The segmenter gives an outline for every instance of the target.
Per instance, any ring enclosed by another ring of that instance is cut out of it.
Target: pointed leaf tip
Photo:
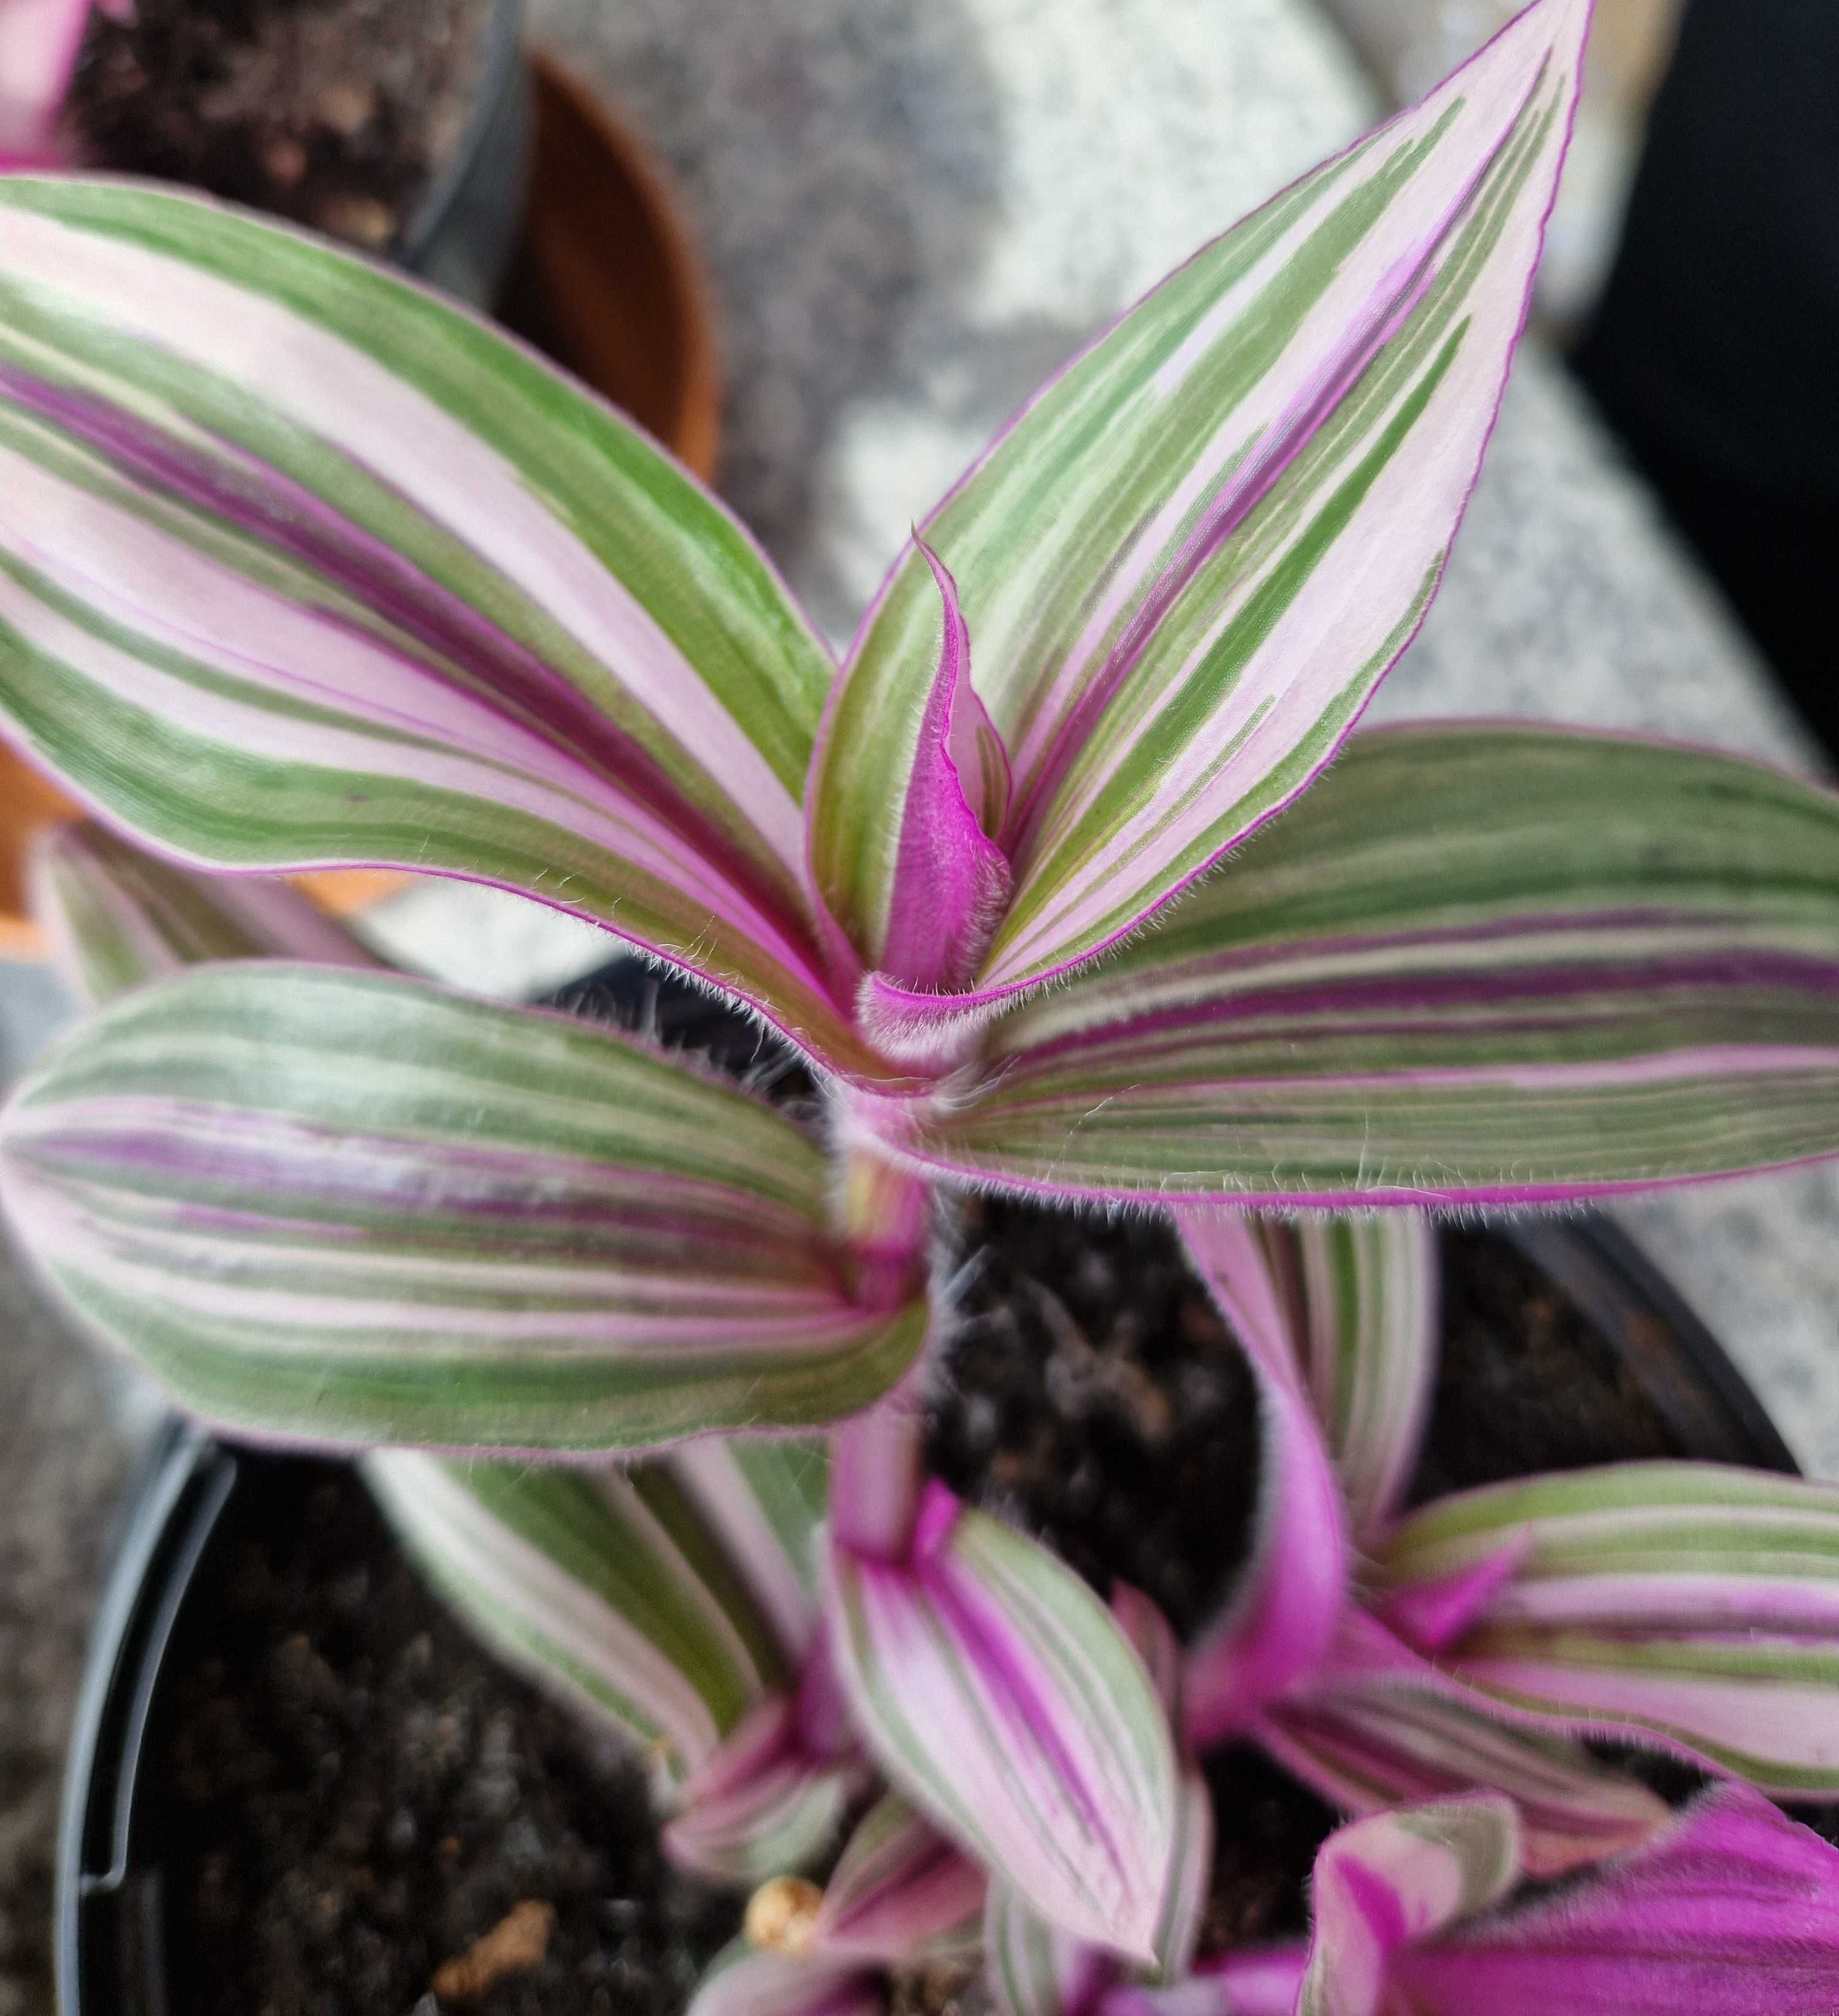
[[[892,1781],[943,1830],[1013,1887],[1039,1915],[1078,1937],[1150,1962],[1175,1842],[1175,1764],[1170,1731],[1154,1688],[1128,1640],[1086,1585],[1043,1548],[980,1512],[963,1510],[904,1565],[868,1560],[844,1547],[835,1549],[833,1625],[838,1660],[865,1740]]]
[[[1574,0],[1549,0],[1529,11],[1429,98],[1287,191],[1182,266],[1045,388],[927,521],[928,534],[951,558],[980,656],[980,689],[1013,761],[1014,895],[972,987],[943,1002],[911,990],[910,1013],[948,1015],[1032,988],[1121,941],[1203,869],[1290,801],[1328,761],[1424,615],[1470,493],[1522,325],[1579,83],[1585,9]],[[891,578],[845,669],[851,700],[832,769],[854,772],[812,815],[841,849],[886,783],[875,757],[882,719],[908,707],[930,679],[931,587],[916,553]]]
[[[902,986],[927,992],[967,985],[1007,905],[1013,877],[1000,840],[1010,790],[1006,751],[971,682],[971,642],[953,578],[935,552],[916,535],[915,544],[932,576],[941,617],[939,647],[927,689],[920,700],[910,745],[892,765],[885,792],[865,823],[831,848],[813,851],[812,871],[832,910],[866,963]],[[812,798],[838,787],[830,779],[828,734],[819,756]],[[840,691],[831,714],[847,707],[848,696]]]

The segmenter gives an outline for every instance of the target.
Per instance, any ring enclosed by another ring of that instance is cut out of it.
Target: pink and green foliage
[[[92,0],[0,0],[0,171],[57,164],[61,156],[56,130],[92,9]],[[93,0],[97,9],[119,20],[133,18],[132,0]]]
[[[1189,1650],[1189,1732],[1198,1741],[1249,1734],[1335,1804],[1356,1813],[1480,1786],[1511,1794],[1521,1805],[1528,1868],[1545,1876],[1640,1840],[1664,1817],[1652,1795],[1577,1747],[1589,1734],[1657,1747],[1790,1798],[1839,1794],[1839,1488],[1713,1464],[1636,1463],[1529,1478],[1452,1495],[1401,1517],[1398,1492],[1413,1469],[1437,1346],[1429,1225],[1415,1214],[1276,1226],[1187,1211],[1179,1216],[1190,1252],[1265,1382],[1265,1494],[1254,1558],[1226,1615]],[[1321,1509],[1345,1491],[1344,1528]]]
[[[1827,2016],[1839,1978],[1839,1851],[1752,1792],[1726,1785],[1701,1793],[1644,1845],[1573,1885],[1515,1904],[1508,1899],[1525,1869],[1512,1803],[1487,1794],[1394,1811],[1352,1823],[1325,1843],[1315,1867],[1313,1931],[1308,1947],[1238,1953],[1169,1994],[1117,1993],[1103,2003],[1104,2016],[1484,2016],[1542,2010],[1592,2016]]]
[[[0,1119],[0,1198],[27,1253],[82,1319],[232,1432],[352,1449],[427,1571],[491,1643],[645,1746],[682,1863],[742,1885],[840,1861],[796,1938],[713,1971],[697,2014],[875,2011],[888,1968],[980,1940],[1010,2016],[1095,2016],[1142,1998],[1296,1994],[1301,1966],[1265,1955],[1192,1972],[1214,1815],[1191,1746],[1249,1734],[1352,1812],[1481,1787],[1520,1867],[1542,1874],[1620,1853],[1625,1893],[1693,1829],[1753,1810],[1721,1792],[1684,1823],[1572,1740],[1605,1729],[1669,1746],[1784,1793],[1837,1785],[1831,1493],[1681,1471],[1543,1481],[1398,1517],[1431,1377],[1433,1270],[1415,1216],[1261,1227],[1232,1208],[1559,1200],[1839,1154],[1839,798],[1737,758],[1618,737],[1492,724],[1352,732],[1434,592],[1499,403],[1575,106],[1588,0],[1538,0],[1441,89],[1204,249],[1051,381],[923,524],[839,666],[722,505],[618,417],[491,327],[383,271],[196,198],[65,177],[0,179],[0,729],[151,856],[92,830],[54,843],[38,882],[94,1014],[21,1084]],[[1116,1205],[1173,1204],[1255,1368],[1267,1448],[1254,1561],[1225,1615],[1185,1653],[1142,1598],[1105,1605],[1042,1546],[924,1480],[923,1384],[950,1318],[927,1273],[935,1214],[977,1186]],[[267,877],[335,865],[393,866],[486,882],[586,918],[780,1032],[822,1086],[816,1123],[636,1035],[469,998],[387,970]],[[1371,1964],[1371,1982],[1482,1935],[1434,1931]]]

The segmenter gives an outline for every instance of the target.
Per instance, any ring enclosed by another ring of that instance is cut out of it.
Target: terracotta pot
[[[528,198],[523,234],[500,304],[503,320],[628,413],[700,476],[711,475],[718,453],[721,391],[707,294],[698,263],[662,174],[644,146],[559,63],[539,52],[530,59],[533,125]],[[41,956],[43,938],[26,914],[22,873],[24,853],[36,831],[74,812],[71,801],[0,743],[0,958]],[[401,884],[403,877],[369,870],[316,873],[298,880],[334,914],[347,914]]]

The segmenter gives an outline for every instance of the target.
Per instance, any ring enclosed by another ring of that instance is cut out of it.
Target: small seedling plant
[[[1467,1493],[1402,1515],[1434,1352],[1434,1277],[1423,1208],[1571,1200],[1839,1154],[1839,801],[1743,758],[1633,739],[1487,722],[1354,732],[1434,595],[1501,398],[1575,106],[1587,0],[1538,0],[1441,89],[1203,249],[1042,389],[916,531],[839,666],[723,507],[627,424],[517,345],[440,299],[307,238],[174,193],[56,176],[0,178],[0,715],[10,736],[103,817],[46,851],[41,898],[98,1009],[18,1088],[0,1123],[0,1187],[20,1242],[77,1315],[226,1433],[354,1450],[411,1549],[486,1638],[643,1746],[675,1860],[749,1894],[745,1935],[698,1991],[698,2016],[868,2013],[914,1967],[967,1955],[1011,2015],[1571,2009],[1830,2011],[1839,1976],[1838,1856],[1770,1801],[1839,1793],[1839,1497],[1825,1486],[1693,1465],[1632,1466]],[[1135,1590],[1097,1594],[1042,1546],[926,1476],[925,1392],[952,1316],[931,1258],[954,1196],[982,1188],[1108,1209],[1171,1210],[1256,1375],[1265,1449],[1253,1557],[1222,1614],[1184,1645]],[[588,919],[778,1033],[821,1089],[815,1121],[639,1035],[468,997],[385,969],[268,876],[386,865],[488,882]],[[1351,1817],[1321,1851],[1306,1948],[1197,1952],[1216,1827],[1198,1756],[1226,1738],[1256,1741]],[[1712,1783],[1679,1812],[1582,1744],[1598,1735],[1683,1756]]]

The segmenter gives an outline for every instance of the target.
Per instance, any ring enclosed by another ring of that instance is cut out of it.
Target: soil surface
[[[466,2006],[498,2016],[675,2016],[700,1966],[732,1933],[736,1909],[671,1875],[650,1838],[642,1774],[477,1649],[412,1575],[351,1474],[327,1464],[264,1460],[257,1521],[232,1517],[188,1607],[163,1751],[182,1825],[167,1867],[176,1902],[170,1943],[187,1967],[173,2016],[439,2016],[434,1975],[515,1911],[553,1910],[542,1960]],[[1251,1382],[1170,1229],[1146,1218],[1104,1219],[987,1199],[963,1207],[954,1291],[962,1319],[933,1400],[930,1460],[947,1481],[1053,1544],[1103,1591],[1118,1576],[1144,1588],[1184,1631],[1205,1617],[1243,1557],[1258,1466]],[[1445,1349],[1415,1499],[1527,1471],[1685,1452],[1607,1341],[1542,1273],[1494,1233],[1447,1228],[1442,1236]],[[1212,1947],[1301,1931],[1306,1877],[1333,1816],[1255,1751],[1228,1747],[1207,1762],[1222,1823],[1205,1942]],[[635,980],[621,1003],[590,989],[567,1005],[640,1022],[800,1100],[808,1088],[709,1019],[706,1003]],[[944,1971],[903,1985],[894,2016],[986,2016],[978,1985]]]
[[[185,183],[302,223],[373,253],[392,248],[463,134],[479,81],[491,0],[135,0],[131,22],[117,23],[97,13],[87,37],[65,116],[70,146],[84,165]]]

